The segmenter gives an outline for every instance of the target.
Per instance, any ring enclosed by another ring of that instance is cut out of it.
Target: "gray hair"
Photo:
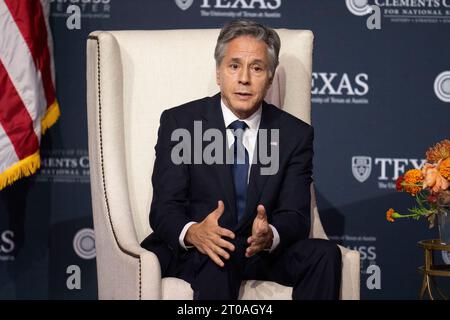
[[[241,36],[251,36],[258,40],[264,41],[267,46],[267,50],[269,61],[269,73],[271,80],[279,63],[278,55],[280,50],[281,42],[279,37],[275,30],[250,20],[235,20],[225,25],[222,29],[217,40],[214,55],[214,57],[218,68],[225,55],[227,44],[234,39]]]

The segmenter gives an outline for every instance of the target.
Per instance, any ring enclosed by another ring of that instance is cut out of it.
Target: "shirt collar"
[[[249,129],[252,129],[257,130],[259,127],[262,111],[262,106],[261,104],[256,112],[255,112],[249,117],[245,119],[240,119],[227,107],[223,101],[222,99],[221,102],[221,107],[225,124],[225,128],[227,128],[230,124],[236,120],[239,120],[244,121],[247,125]]]

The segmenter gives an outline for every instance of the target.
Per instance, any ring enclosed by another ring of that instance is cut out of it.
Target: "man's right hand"
[[[223,249],[234,251],[234,245],[228,241],[225,240],[221,237],[227,237],[233,240],[235,236],[233,232],[225,228],[219,226],[218,221],[224,211],[224,203],[220,200],[218,203],[218,207],[207,216],[202,222],[191,225],[188,229],[185,236],[185,244],[195,246],[200,252],[209,256],[215,263],[223,268],[224,264],[221,257],[228,260],[230,256],[228,252]]]

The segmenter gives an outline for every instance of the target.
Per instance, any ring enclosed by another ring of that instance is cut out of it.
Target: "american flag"
[[[0,0],[0,189],[12,183],[21,177],[33,174],[40,166],[39,148],[42,134],[55,123],[60,114],[59,108],[55,94],[55,85],[52,38],[49,23],[50,0]]]

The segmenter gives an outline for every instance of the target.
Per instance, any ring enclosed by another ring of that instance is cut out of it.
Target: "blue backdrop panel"
[[[429,230],[425,221],[400,221],[390,224],[385,220],[385,210],[392,207],[403,211],[414,203],[406,194],[395,193],[395,178],[406,170],[421,164],[427,149],[436,142],[449,137],[450,117],[450,102],[444,98],[450,94],[450,66],[449,56],[450,48],[450,1],[332,0],[259,0],[154,0],[101,0],[81,1],[54,0],[52,4],[51,25],[53,33],[58,98],[62,112],[61,118],[42,140],[42,167],[39,174],[22,180],[0,192],[0,298],[97,299],[95,255],[90,197],[86,110],[86,37],[93,30],[210,28],[218,28],[232,18],[251,18],[276,28],[311,29],[315,34],[314,47],[312,101],[312,121],[316,130],[314,173],[322,222],[330,239],[361,252],[361,298],[366,299],[416,299],[422,280],[415,268],[423,263],[423,254],[416,244],[418,240],[438,237],[436,228]],[[366,5],[376,5],[380,8],[381,30],[371,30],[366,27],[367,16],[358,15]],[[67,27],[67,7],[75,4],[81,9],[81,28],[72,30]],[[381,288],[370,289],[366,282],[370,275],[365,272],[370,264],[379,265],[381,272]],[[433,86],[437,78],[442,72],[444,76],[437,93]],[[358,161],[365,164],[359,173],[351,168]],[[450,264],[448,254],[436,259]],[[450,291],[449,283],[442,282],[443,287]]]

